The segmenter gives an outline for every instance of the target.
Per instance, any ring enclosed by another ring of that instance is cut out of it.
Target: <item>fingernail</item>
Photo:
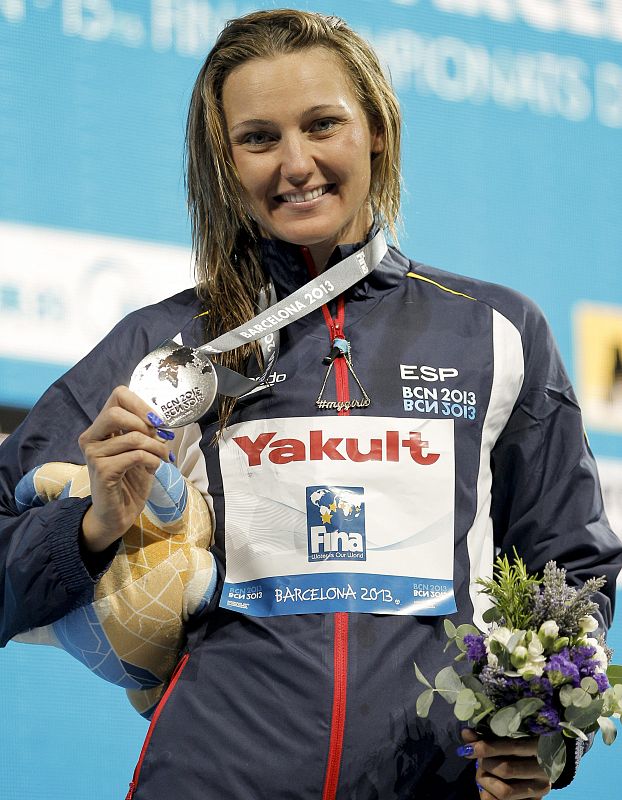
[[[475,765],[476,771],[479,767],[479,759],[477,759],[475,763]]]
[[[481,793],[483,791],[483,787],[480,784],[476,783],[476,786],[479,792]]]
[[[456,755],[463,757],[467,757],[472,756],[474,751],[472,745],[467,744],[460,746],[456,749]]]
[[[171,450],[171,452],[169,452],[169,461],[174,464],[176,461],[176,459],[174,454]]]
[[[175,434],[171,431],[170,431],[163,429],[157,429],[156,434],[161,438],[169,441],[174,439],[175,438]]]
[[[163,420],[153,412],[149,412],[146,416],[147,420],[155,427],[159,427],[164,424]]]

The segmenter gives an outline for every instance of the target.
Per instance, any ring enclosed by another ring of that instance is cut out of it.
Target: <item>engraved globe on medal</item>
[[[144,400],[160,412],[168,427],[180,427],[197,420],[211,407],[217,392],[217,376],[213,365],[207,355],[199,350],[179,344],[172,340],[166,340],[157,348],[148,354],[136,367],[130,380],[129,388]]]

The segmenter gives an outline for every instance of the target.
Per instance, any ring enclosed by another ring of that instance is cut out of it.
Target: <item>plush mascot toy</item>
[[[130,702],[146,718],[150,717],[177,662],[184,639],[184,622],[206,608],[214,592],[217,577],[214,559],[208,548],[211,544],[212,526],[209,509],[202,495],[187,482],[175,466],[162,462],[155,475],[152,491],[141,514],[124,536],[111,566],[96,584],[93,602],[72,612],[50,625],[32,630],[14,637],[17,642],[53,645],[64,649],[99,676],[126,689]],[[90,488],[86,466],[52,462],[31,470],[17,485],[15,495],[20,512],[61,498],[89,496]]]

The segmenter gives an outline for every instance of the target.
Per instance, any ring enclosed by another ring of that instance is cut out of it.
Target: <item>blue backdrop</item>
[[[293,6],[340,14],[377,46],[402,101],[405,120],[403,231],[399,241],[407,254],[440,267],[513,286],[534,298],[548,315],[568,367],[586,400],[601,391],[604,413],[586,414],[587,431],[601,466],[612,520],[619,524],[622,477],[622,424],[616,423],[612,347],[622,344],[622,201],[622,5],[608,0],[431,0],[320,0]],[[184,202],[182,152],[186,109],[197,68],[225,20],[246,11],[280,4],[181,0],[0,0],[0,405],[28,406],[124,312],[190,284],[189,235]],[[145,730],[145,722],[131,710],[122,691],[99,682],[62,652],[12,644],[0,656],[0,799],[90,797],[106,800],[123,797]],[[620,756],[598,744],[585,762],[576,784],[556,795],[564,800],[619,797],[616,770],[604,768],[604,758]],[[604,334],[589,342],[581,322],[584,310]],[[622,657],[622,627],[619,623],[611,637]]]

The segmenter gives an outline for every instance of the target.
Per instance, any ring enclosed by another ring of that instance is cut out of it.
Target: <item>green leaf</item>
[[[462,721],[466,721],[470,719],[478,708],[479,707],[479,703],[474,692],[471,689],[465,688],[458,693],[454,711],[456,718]]]
[[[482,618],[485,623],[489,624],[497,622],[501,619],[502,615],[500,611],[496,605],[493,605],[483,613]]]
[[[560,700],[563,706],[566,707],[572,705],[572,696],[573,688],[570,684],[566,684],[561,687],[559,694]]]
[[[456,630],[456,636],[463,640],[465,636],[469,634],[478,635],[482,634],[480,630],[474,626],[470,624],[461,624]]]
[[[433,687],[430,683],[420,670],[415,661],[413,663],[417,679],[423,684],[431,689]]]
[[[434,698],[434,692],[431,688],[423,691],[416,700],[416,710],[418,715],[423,718],[427,717]]]
[[[573,707],[580,708],[585,708],[589,706],[592,701],[592,697],[588,692],[581,688],[573,688],[571,696],[571,703]]]
[[[610,718],[604,717],[599,717],[598,722],[601,732],[603,740],[606,745],[611,745],[615,740],[617,736],[617,730],[615,724]]]
[[[580,729],[584,729],[596,722],[602,711],[604,703],[603,698],[596,698],[586,707],[579,707],[572,705],[565,709],[565,721],[569,722]]]
[[[609,683],[613,686],[617,684],[622,684],[622,665],[611,664],[608,668],[606,672]]]
[[[540,709],[544,705],[544,701],[538,698],[523,698],[518,700],[515,705],[517,710],[520,715],[521,719],[525,719],[533,714]]]
[[[435,682],[436,688],[444,699],[451,703],[455,703],[457,694],[462,690],[463,686],[459,676],[450,665],[441,670],[436,677]]]
[[[476,725],[493,711],[495,707],[488,697],[482,692],[474,692],[479,703],[480,707],[479,711],[472,717],[471,721],[474,726]]]
[[[460,661],[465,660],[466,656],[465,652],[461,652],[456,656],[454,657],[454,661],[456,662]]]
[[[538,761],[547,774],[551,783],[555,783],[562,773],[566,762],[566,747],[564,739],[561,733],[556,733],[539,737],[537,755]]]
[[[598,685],[595,680],[591,677],[584,677],[581,681],[580,685],[585,691],[590,693],[593,696],[599,692]]]
[[[572,738],[579,738],[585,741],[589,740],[584,732],[578,728],[571,724],[566,722],[559,722],[560,727],[572,734]]]
[[[464,687],[468,688],[476,692],[483,692],[483,685],[477,677],[471,673],[466,674],[461,676],[461,681]]]
[[[521,717],[515,706],[510,706],[500,710],[493,715],[490,721],[490,726],[492,731],[496,736],[503,737],[509,736],[517,731],[520,726],[521,721]]]
[[[455,638],[457,629],[453,622],[449,618],[445,618],[443,622],[446,635],[450,638]]]

